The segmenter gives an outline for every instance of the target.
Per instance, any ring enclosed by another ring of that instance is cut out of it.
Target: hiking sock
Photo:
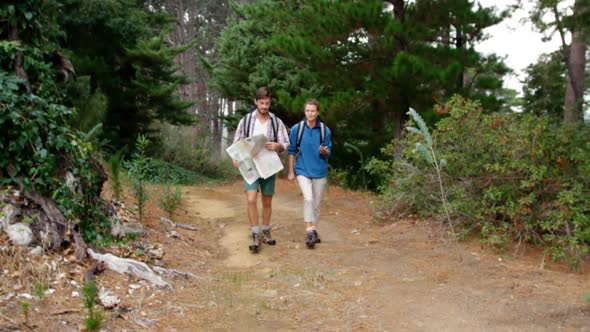
[[[259,226],[251,226],[251,229],[252,233],[258,234],[259,232],[259,228],[260,230]]]
[[[271,226],[269,225],[262,225],[262,231],[267,231],[271,230]]]

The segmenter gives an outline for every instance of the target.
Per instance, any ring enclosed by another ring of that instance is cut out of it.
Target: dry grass
[[[0,265],[3,269],[0,272],[0,295],[5,295],[9,293],[26,293],[33,294],[42,299],[44,291],[49,287],[52,280],[52,276],[60,275],[61,271],[61,265],[50,256],[41,256],[37,257],[29,255],[29,248],[19,246],[5,245],[0,248]],[[5,234],[0,234],[0,243],[9,243]]]

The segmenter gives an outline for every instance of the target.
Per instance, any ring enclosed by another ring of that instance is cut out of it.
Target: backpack
[[[296,150],[299,153],[301,140],[302,138],[305,125],[305,119],[303,119],[303,120],[299,122],[299,125],[297,133]],[[324,145],[325,133],[325,124],[318,118],[317,122],[318,121],[320,125],[320,145]]]
[[[256,110],[256,108],[252,108],[244,117],[243,126],[244,137],[249,137],[251,133],[250,132],[251,122],[253,115],[253,114]],[[269,112],[271,123],[272,128],[274,137],[273,142],[278,142],[277,131],[278,126],[278,122],[276,117],[274,113]]]

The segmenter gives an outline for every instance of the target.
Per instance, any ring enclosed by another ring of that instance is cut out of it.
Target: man
[[[256,91],[255,103],[256,109],[243,117],[240,121],[237,128],[234,139],[234,143],[241,139],[261,134],[265,135],[268,141],[265,146],[267,150],[281,153],[287,150],[289,143],[288,133],[283,122],[272,113],[269,110],[271,103],[271,91],[266,87],[261,87]],[[259,178],[254,183],[250,184],[244,181],[244,190],[246,194],[248,216],[252,232],[252,243],[248,248],[254,253],[258,252],[259,246],[261,240],[270,245],[276,244],[276,242],[271,236],[271,228],[270,223],[272,208],[272,200],[275,189],[276,174],[266,179]],[[258,220],[257,197],[259,189],[262,195],[262,227],[259,226]],[[239,163],[234,161],[234,166],[239,168]],[[259,236],[261,230],[263,239]]]

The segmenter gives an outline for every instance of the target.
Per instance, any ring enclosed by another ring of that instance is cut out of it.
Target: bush
[[[216,149],[212,141],[210,133],[199,133],[197,127],[183,126],[177,126],[163,123],[160,128],[160,134],[159,139],[161,147],[157,152],[156,157],[172,164],[177,165],[185,169],[201,174],[218,177],[224,175],[219,173],[219,162],[222,155],[216,155]]]
[[[0,185],[20,185],[24,191],[34,190],[45,197],[50,197],[55,200],[66,219],[72,220],[78,226],[86,241],[94,242],[100,234],[108,234],[108,220],[101,211],[99,194],[103,180],[99,171],[100,166],[92,157],[96,152],[93,146],[81,134],[70,127],[69,122],[75,114],[74,110],[63,105],[60,97],[52,94],[55,87],[49,79],[40,84],[32,94],[25,93],[22,80],[0,68],[0,131],[2,135],[0,139]],[[70,190],[64,178],[66,171],[72,172],[82,190]],[[51,77],[49,68],[38,62],[38,59],[31,59],[38,70],[45,70],[44,77]],[[11,56],[0,51],[0,60]]]
[[[451,213],[455,223],[460,223],[465,233],[477,228],[488,243],[502,246],[510,239],[545,244],[554,259],[568,258],[574,267],[588,251],[590,242],[590,207],[587,203],[590,199],[590,126],[583,124],[574,126],[552,125],[550,119],[524,114],[484,114],[478,104],[455,96],[443,109],[450,115],[438,122],[433,136],[438,155],[448,161],[443,176]],[[435,194],[439,188],[429,165],[412,149],[422,138],[418,135],[408,133],[402,161],[371,161],[369,169],[382,175],[386,184],[380,188],[382,197],[397,199],[404,207],[417,210],[425,214],[439,215],[441,211],[441,200]]]
[[[192,185],[211,181],[211,179],[199,174],[195,172],[159,159],[152,159],[147,173],[146,177],[149,182],[157,184],[178,185]]]

